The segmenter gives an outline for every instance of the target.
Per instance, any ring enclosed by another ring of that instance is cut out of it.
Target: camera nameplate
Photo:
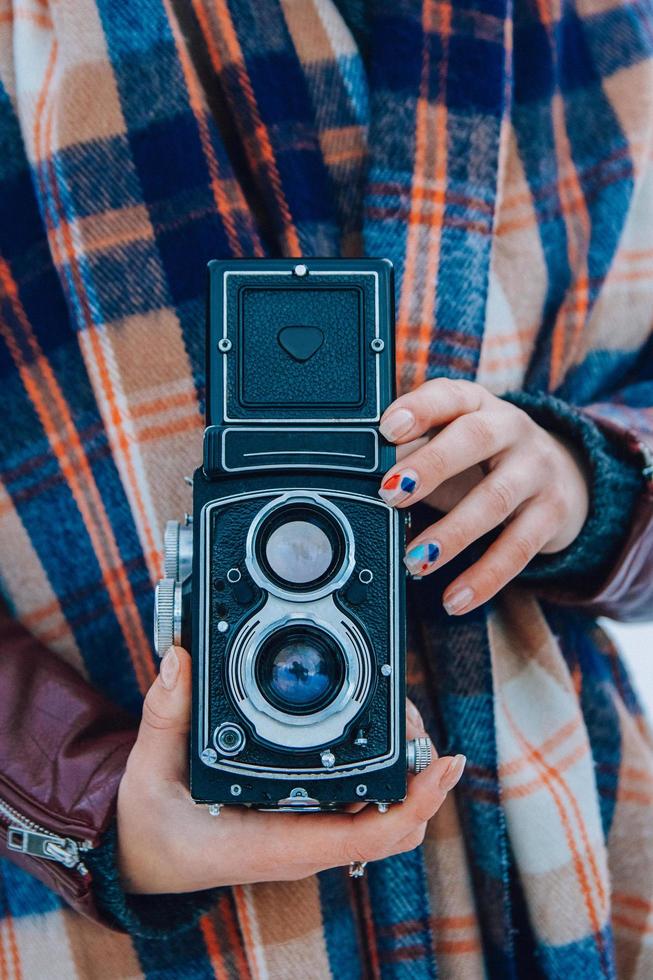
[[[377,471],[379,464],[379,432],[373,427],[349,427],[345,430],[336,426],[244,426],[236,428],[227,426],[221,432],[220,451],[221,467],[226,472],[242,472],[248,470],[305,469],[308,464],[313,469],[334,470],[373,473]],[[305,437],[310,432],[315,439],[315,448],[306,440],[310,447],[300,450],[288,448],[282,444],[284,438],[296,442],[298,434]],[[236,443],[236,454],[239,461],[251,458],[251,462],[238,465],[230,465],[229,458],[230,448],[228,442]],[[279,439],[279,449],[258,450],[255,444],[260,434],[269,446]],[[338,439],[343,445],[343,450],[316,448],[324,445],[325,436],[332,447]],[[363,452],[351,452],[354,440]],[[262,463],[263,458],[270,460],[274,457],[276,462]],[[250,436],[252,444],[248,447],[246,443]]]

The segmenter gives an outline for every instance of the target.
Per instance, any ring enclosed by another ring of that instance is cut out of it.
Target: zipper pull
[[[653,451],[642,441],[640,441],[639,446],[644,462],[642,473],[649,484],[653,483]]]
[[[86,873],[86,869],[80,861],[80,847],[74,840],[13,825],[8,828],[7,845],[9,850],[22,852],[34,857],[42,858],[60,863],[69,868],[75,868],[82,873]]]

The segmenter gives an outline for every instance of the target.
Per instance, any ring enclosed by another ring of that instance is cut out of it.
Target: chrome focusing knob
[[[192,567],[193,533],[191,525],[182,525],[177,521],[167,521],[164,533],[164,573],[166,577],[182,582],[191,574]]]
[[[157,584],[155,592],[154,615],[154,628],[155,648],[158,655],[163,657],[171,645],[181,645],[182,591],[181,584],[172,578],[164,578]]]
[[[422,736],[407,742],[406,750],[407,752],[407,767],[409,771],[416,774],[421,772],[429,766],[432,760],[431,740],[426,736]]]

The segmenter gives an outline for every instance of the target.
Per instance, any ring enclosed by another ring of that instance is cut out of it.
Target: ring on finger
[[[350,863],[348,873],[350,877],[355,878],[361,878],[365,876],[365,869],[368,862],[366,861],[354,861]]]

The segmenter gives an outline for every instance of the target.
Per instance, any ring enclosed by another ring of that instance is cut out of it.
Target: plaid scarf
[[[441,0],[178,0],[16,0],[0,10],[0,361],[4,423],[0,428],[0,578],[5,599],[22,623],[117,702],[135,711],[156,670],[150,640],[152,585],[161,572],[161,529],[166,518],[189,508],[183,476],[201,459],[205,263],[229,255],[386,255],[397,267],[398,385],[402,392],[435,375],[475,379],[497,393],[518,389],[547,392],[608,417],[632,418],[653,435],[651,348],[653,224],[653,11],[649,0]],[[409,686],[431,732],[470,760],[465,780],[433,820],[421,849],[370,865],[367,880],[352,883],[339,868],[306,881],[236,887],[180,941],[163,942],[109,933],[66,910],[46,888],[7,863],[0,872],[0,974],[9,978],[204,977],[296,978],[541,976],[647,978],[653,976],[652,746],[625,671],[607,636],[585,616],[541,604],[521,585],[453,625],[442,615],[437,586],[423,582],[411,600]]]

